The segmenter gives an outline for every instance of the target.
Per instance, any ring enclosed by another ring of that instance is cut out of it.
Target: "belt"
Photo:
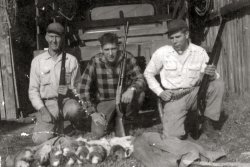
[[[180,99],[194,90],[194,87],[190,88],[184,88],[178,89],[170,90],[172,94],[171,97],[171,101],[178,100]]]
[[[58,97],[51,97],[47,98],[42,98],[43,101],[54,100],[58,100]]]

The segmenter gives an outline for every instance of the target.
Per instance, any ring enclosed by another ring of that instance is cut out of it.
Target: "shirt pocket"
[[[44,86],[51,84],[50,83],[50,70],[46,71],[48,70],[45,71],[45,69],[42,73],[41,71],[41,79],[40,77],[41,81],[41,85]]]
[[[188,77],[191,78],[198,78],[200,75],[201,66],[198,64],[192,64],[188,65]]]
[[[167,73],[165,74],[169,77],[173,77],[177,76],[177,66],[176,62],[172,61],[164,63],[163,67],[165,72]]]

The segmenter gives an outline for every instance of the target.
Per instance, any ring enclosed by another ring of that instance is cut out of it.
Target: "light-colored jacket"
[[[58,97],[58,90],[59,82],[61,67],[62,54],[60,54],[56,61],[54,61],[47,51],[37,56],[32,60],[30,73],[29,94],[29,98],[34,108],[37,110],[41,109],[44,105],[43,100],[41,99],[48,98],[53,98]],[[70,88],[76,88],[80,82],[80,74],[79,67],[77,59],[73,56],[67,53],[66,56],[65,67],[66,71],[65,80],[66,78],[66,83],[69,87]]]

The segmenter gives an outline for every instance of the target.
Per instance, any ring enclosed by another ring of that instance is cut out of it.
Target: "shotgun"
[[[207,91],[209,84],[210,80],[210,76],[206,74],[204,74],[204,75],[201,82],[198,92],[197,97],[197,102],[199,113],[199,115],[203,116],[206,106],[206,97]],[[208,65],[213,65],[217,66],[218,61],[219,59],[221,47],[222,47],[221,36],[226,23],[227,22],[223,19],[219,28],[219,30],[213,47],[210,58],[207,64]]]
[[[62,112],[63,108],[63,100],[65,96],[61,94],[58,94],[58,100],[59,114],[58,129],[61,134],[63,134],[64,126],[64,121],[63,110]],[[66,54],[63,50],[62,54],[61,69],[59,83],[59,85],[65,85],[66,83],[65,75],[66,71],[65,67],[66,55]]]
[[[194,114],[194,121],[195,119],[194,128],[195,130],[193,136],[195,137],[193,138],[198,138],[202,127],[201,125],[202,125],[204,118],[204,114],[206,107],[206,98],[207,92],[209,85],[210,80],[210,76],[206,74],[204,74],[197,94],[197,108],[198,108]],[[219,59],[221,47],[222,47],[221,36],[226,23],[226,20],[222,19],[221,24],[219,28],[213,48],[211,54],[210,58],[207,64],[208,65],[213,65],[217,66],[218,61]]]
[[[125,27],[124,25],[125,36],[124,34],[123,50],[122,55],[123,53],[123,61],[121,64],[121,68],[119,76],[118,84],[116,92],[116,116],[115,120],[116,124],[115,133],[116,131],[116,136],[121,137],[125,136],[125,131],[123,123],[123,114],[121,101],[123,90],[123,86],[125,74],[126,68],[127,55],[126,48],[127,35],[128,33],[129,22],[127,20]],[[124,14],[119,14],[122,15]]]

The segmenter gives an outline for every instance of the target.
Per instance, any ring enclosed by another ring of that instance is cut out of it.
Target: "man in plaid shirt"
[[[82,81],[80,91],[81,97],[86,101],[91,104],[95,106],[96,112],[91,115],[92,119],[91,130],[92,134],[97,138],[102,137],[106,133],[107,127],[113,120],[115,112],[116,104],[115,106],[116,93],[119,77],[124,56],[118,48],[118,38],[115,34],[111,33],[106,33],[100,37],[99,41],[101,45],[101,52],[93,57],[91,59],[87,67],[82,76]],[[143,75],[139,66],[137,65],[136,60],[131,54],[127,53],[127,61],[125,74],[124,91],[122,95],[121,101],[126,107],[126,116],[137,113],[143,101],[145,95],[143,91],[145,87],[145,81]]]

